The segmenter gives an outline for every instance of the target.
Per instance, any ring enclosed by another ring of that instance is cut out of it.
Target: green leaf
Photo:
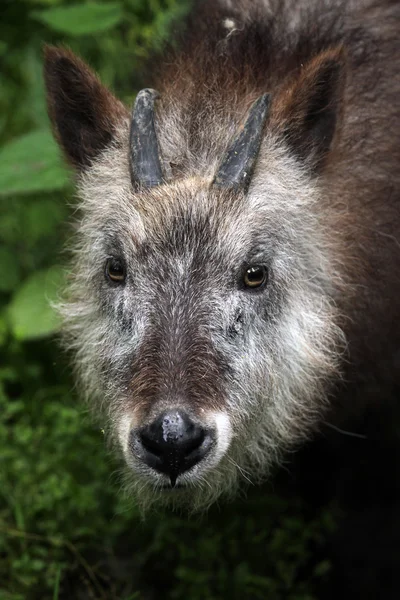
[[[24,206],[24,234],[30,244],[44,240],[45,236],[55,235],[57,229],[66,217],[66,204],[56,203],[54,197],[48,198],[39,199],[29,205]]]
[[[62,162],[57,146],[50,132],[46,130],[36,130],[8,143],[0,152],[0,195],[28,193],[39,191],[48,191],[60,189],[66,186],[69,180],[68,173]]]
[[[31,117],[33,122],[37,128],[48,128],[48,119],[46,107],[45,89],[43,73],[43,61],[42,52],[29,44],[23,54],[23,66],[27,84],[27,92],[29,95],[29,101],[25,106]]]
[[[122,18],[122,5],[118,2],[91,2],[86,4],[78,4],[61,7],[56,7],[41,11],[35,11],[32,16],[46,25],[53,30],[66,34],[76,36],[98,33],[112,28],[118,24]]]
[[[7,337],[8,329],[8,325],[5,318],[3,314],[0,314],[0,346],[4,345],[6,341]],[[4,369],[0,369],[0,381],[5,378],[3,375]]]
[[[49,269],[37,272],[27,279],[15,294],[8,308],[8,315],[12,331],[15,338],[19,340],[29,340],[47,336],[58,330],[59,326],[59,318],[50,304],[56,301],[64,280],[64,271],[59,267],[53,267]]]
[[[14,289],[17,285],[19,281],[20,277],[20,268],[18,263],[15,259],[15,254],[9,249],[3,246],[0,246],[0,292],[8,292]]]
[[[24,0],[25,3],[30,4],[50,5],[59,4],[63,1],[61,0]]]

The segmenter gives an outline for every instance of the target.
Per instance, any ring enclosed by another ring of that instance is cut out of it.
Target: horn
[[[163,177],[156,133],[154,123],[154,102],[158,98],[158,94],[155,90],[149,89],[143,89],[138,94],[136,98],[132,114],[132,120],[130,132],[130,165],[132,184],[139,183],[146,187],[151,187],[156,186],[162,183]]]
[[[267,117],[270,104],[270,94],[264,94],[255,101],[251,107],[247,118],[239,133],[234,139],[224,156],[213,181],[213,185],[224,188],[225,187],[247,191],[252,173],[261,143],[264,125]]]

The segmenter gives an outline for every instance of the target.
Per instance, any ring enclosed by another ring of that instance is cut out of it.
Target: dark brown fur
[[[272,95],[271,113],[264,132],[279,136],[312,179],[319,179],[321,221],[337,250],[341,281],[332,272],[332,294],[348,344],[340,378],[330,396],[331,410],[321,428],[323,436],[306,452],[306,492],[313,498],[335,496],[349,514],[331,550],[336,571],[334,582],[325,592],[324,598],[398,599],[400,585],[392,582],[400,566],[400,528],[397,523],[400,500],[400,380],[400,207],[400,73],[400,3],[396,0],[347,0],[239,0],[235,2],[206,0],[197,2],[183,32],[175,37],[174,48],[167,50],[146,85],[154,85],[161,93],[157,127],[163,128],[165,115],[177,113],[186,135],[185,141],[165,158],[167,179],[199,178],[199,167],[223,157],[228,142],[245,118],[252,103],[264,92]],[[46,73],[50,100],[49,108],[57,134],[70,161],[81,168],[91,162],[111,141],[114,132],[128,112],[107,92],[81,62],[67,51],[48,50]],[[218,355],[208,355],[198,329],[191,321],[192,313],[187,306],[186,328],[175,345],[170,321],[157,322],[134,361],[133,394],[147,416],[163,387],[179,395],[189,394],[195,401],[210,393],[210,406],[217,407],[224,403],[223,382],[227,372]],[[165,231],[165,217],[176,200],[172,193],[153,211],[156,192],[142,199],[141,212]],[[343,427],[363,437],[349,437],[323,429],[331,425]],[[174,124],[169,131],[161,131],[164,147],[174,147]],[[163,298],[163,313],[168,314],[168,298]],[[223,202],[215,208],[223,215]],[[226,20],[235,22],[233,27],[226,27]],[[173,240],[171,247],[179,247],[179,240]],[[71,82],[78,82],[71,95]],[[200,365],[210,365],[206,374]],[[200,173],[205,179],[214,173]]]
[[[392,299],[400,296],[400,211],[400,112],[399,107],[400,79],[399,70],[400,48],[399,38],[400,4],[394,1],[359,3],[352,10],[347,2],[296,2],[275,0],[271,19],[266,19],[259,2],[235,2],[233,9],[222,10],[214,1],[199,2],[186,31],[184,50],[178,45],[179,53],[168,59],[155,83],[169,101],[177,99],[185,106],[191,151],[195,154],[203,136],[212,136],[212,123],[208,124],[202,105],[211,98],[216,111],[239,122],[251,103],[261,92],[273,93],[270,126],[295,137],[296,123],[302,119],[302,94],[312,87],[312,79],[321,76],[321,64],[328,77],[336,78],[343,62],[340,75],[345,81],[342,91],[341,122],[322,181],[333,229],[342,239],[347,272],[346,297],[338,298],[346,319],[342,325],[348,334],[350,365],[346,376],[352,396],[350,411],[358,412],[369,401],[376,402],[376,389],[392,388],[397,377],[398,351],[400,344],[400,322],[397,305]],[[237,19],[237,30],[227,39],[222,23],[225,18]],[[287,34],[292,9],[302,15],[296,30]],[[359,400],[354,397],[354,379],[358,380]],[[184,164],[176,167],[177,172],[185,172]],[[295,142],[295,151],[303,151]]]
[[[48,109],[56,137],[64,151],[66,158],[74,167],[81,168],[88,165],[112,140],[115,132],[115,124],[128,114],[126,108],[101,83],[85,63],[68,50],[51,47],[45,47],[45,80],[47,88]]]

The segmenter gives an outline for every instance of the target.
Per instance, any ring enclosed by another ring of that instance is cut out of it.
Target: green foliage
[[[123,16],[121,3],[115,2],[105,2],[103,3],[91,2],[86,4],[78,4],[69,6],[52,8],[42,11],[33,13],[34,17],[55,31],[72,36],[79,36],[99,33],[114,28],[117,24],[121,22]]]
[[[62,288],[64,271],[60,268],[55,266],[48,269],[34,272],[19,288],[13,297],[8,308],[8,313],[13,336],[18,340],[29,340],[46,336],[57,331],[59,323],[59,319],[53,307],[58,295],[58,291]]]
[[[175,20],[187,10],[187,0],[126,0],[102,2],[69,0],[2,0],[2,17],[0,21],[0,62],[2,84],[0,88],[0,233],[0,600],[75,599],[147,600],[163,598],[174,600],[222,600],[226,598],[312,600],[309,582],[324,576],[329,565],[311,563],[311,550],[319,544],[332,525],[329,515],[309,518],[298,501],[288,502],[266,490],[253,490],[248,500],[214,508],[199,521],[168,514],[154,515],[143,524],[132,501],[124,498],[114,473],[117,467],[106,452],[102,432],[95,429],[75,396],[65,357],[59,352],[54,335],[59,323],[52,307],[63,277],[61,249],[68,235],[68,221],[74,208],[67,171],[51,135],[46,113],[41,60],[42,42],[68,45],[95,67],[104,81],[119,92],[120,97],[130,103],[137,89],[147,82],[140,78],[142,61],[173,29]]]
[[[62,162],[55,142],[49,130],[35,130],[6,144],[0,152],[0,161],[2,168],[0,175],[0,195],[5,196],[16,194],[49,191],[65,188],[68,182],[67,172]]]

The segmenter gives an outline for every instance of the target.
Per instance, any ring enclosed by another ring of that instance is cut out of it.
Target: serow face
[[[125,458],[128,485],[143,508],[160,501],[184,506],[190,510],[205,508],[222,493],[234,492],[240,479],[254,482],[267,474],[271,464],[313,430],[326,404],[328,384],[337,373],[342,337],[337,321],[333,281],[339,280],[336,256],[340,255],[319,214],[320,194],[317,177],[329,152],[336,127],[342,57],[340,49],[327,50],[311,60],[275,98],[263,91],[249,94],[233,113],[244,115],[235,135],[231,130],[232,117],[213,113],[212,103],[206,106],[212,138],[193,155],[186,142],[187,115],[173,98],[155,117],[156,92],[147,89],[139,92],[132,115],[70,51],[49,48],[46,53],[45,71],[50,114],[61,148],[76,171],[82,211],[76,239],[75,259],[65,302],[61,307],[66,344],[74,351],[77,371],[87,396]],[[178,175],[174,180],[171,164]]]
[[[128,465],[143,481],[157,489],[178,495],[178,491],[205,481],[206,474],[215,470],[230,446],[233,432],[228,409],[228,388],[234,376],[231,355],[236,353],[238,340],[243,328],[239,289],[261,289],[266,283],[267,275],[265,267],[249,267],[242,272],[245,265],[240,264],[239,273],[235,272],[225,255],[229,248],[218,248],[226,235],[226,220],[221,227],[216,215],[209,214],[207,190],[193,192],[185,186],[174,193],[180,198],[170,215],[163,209],[141,218],[143,239],[132,245],[123,282],[111,283],[114,301],[119,298],[121,312],[131,331],[125,386],[130,396],[120,403],[120,416],[117,420],[118,436]],[[141,206],[154,204],[154,191],[148,197],[137,199]]]
[[[240,479],[255,481],[262,477],[283,452],[311,432],[323,410],[325,390],[336,367],[336,344],[338,336],[333,307],[322,291],[321,257],[316,243],[309,245],[296,227],[287,231],[276,223],[269,207],[258,206],[243,194],[211,189],[209,183],[195,180],[149,190],[129,198],[123,224],[114,218],[108,202],[107,228],[93,227],[93,219],[100,219],[97,211],[87,216],[95,233],[79,261],[76,286],[78,296],[66,309],[83,378],[92,396],[99,397],[111,430],[128,466],[128,484],[142,505],[165,502],[193,509],[204,508],[220,494],[235,490]]]

